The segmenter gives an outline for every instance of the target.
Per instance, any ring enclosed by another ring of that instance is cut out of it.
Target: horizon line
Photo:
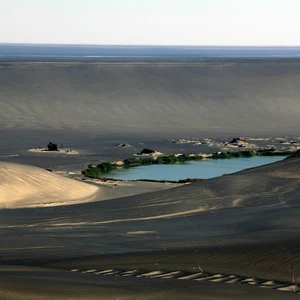
[[[300,45],[195,45],[183,44],[185,45],[179,44],[125,44],[90,44],[70,43],[72,44],[64,43],[25,43],[19,42],[21,43],[15,42],[0,42],[0,45],[13,45],[36,46],[40,45],[49,46],[94,46],[113,47],[111,46],[120,47],[195,47],[214,48],[221,47],[248,48],[276,48],[274,47],[280,48],[278,47],[285,48],[300,48]]]

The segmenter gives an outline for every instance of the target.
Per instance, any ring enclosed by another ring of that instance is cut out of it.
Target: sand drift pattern
[[[164,279],[190,280],[201,281],[208,281],[217,283],[238,284],[245,284],[259,287],[264,288],[272,289],[280,291],[293,292],[300,295],[300,287],[298,284],[294,284],[287,282],[283,282],[253,277],[244,277],[232,274],[224,274],[220,273],[214,274],[202,271],[195,273],[191,273],[179,270],[172,271],[160,270],[147,271],[143,270],[125,270],[107,269],[103,270],[99,269],[89,269],[85,270],[77,269],[71,269],[70,271],[74,272],[78,272],[86,274],[100,275],[107,276],[115,276],[143,278]]]
[[[6,142],[9,147],[11,129],[21,130],[53,132],[71,130],[84,137],[87,131],[100,134],[136,134],[144,136],[150,133],[159,136],[174,135],[199,134],[199,128],[209,136],[225,134],[235,135],[241,132],[249,134],[262,135],[272,133],[298,135],[300,106],[299,97],[300,61],[230,62],[202,62],[110,63],[91,63],[84,66],[80,63],[37,63],[29,62],[0,64],[0,128],[7,137],[2,137],[2,143]],[[28,134],[19,134],[19,139],[28,141]]]

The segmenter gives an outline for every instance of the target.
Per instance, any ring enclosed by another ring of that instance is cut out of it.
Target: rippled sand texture
[[[300,63],[296,61],[161,63],[0,63],[0,150],[6,161],[0,163],[0,300],[39,299],[103,299],[107,300],[162,299],[245,300],[249,299],[280,300],[299,298],[300,271],[299,233],[300,229],[300,160],[299,155],[273,164],[242,171],[238,173],[176,187],[149,183],[126,183],[118,186],[75,181],[36,167],[10,163],[14,162],[58,168],[66,173],[62,166],[69,165],[75,168],[86,164],[92,153],[101,153],[94,160],[116,160],[141,150],[140,137],[145,141],[192,136],[259,136],[298,135],[300,104],[299,99]],[[68,139],[81,155],[61,155],[27,152],[30,148],[39,147],[58,139],[64,143]],[[116,143],[127,142],[131,139],[137,145],[135,151],[128,149],[116,150]],[[81,139],[90,140],[90,149]],[[165,146],[163,153],[168,153],[171,146]]]
[[[256,135],[261,134],[298,134],[300,106],[299,97],[300,65],[299,61],[276,61],[242,62],[158,63],[93,63],[89,64],[71,63],[0,63],[0,127],[2,131],[18,129],[26,130],[75,130],[79,132],[120,133],[145,135],[150,134],[190,134],[197,133],[219,135],[252,134]]]
[[[62,299],[80,299],[80,292],[93,299],[105,294],[106,299],[164,299],[196,299],[197,295],[205,299],[252,299],[257,296],[263,299],[293,299],[298,296],[300,275],[299,245],[298,240],[300,226],[299,219],[300,182],[298,175],[300,171],[300,157],[295,157],[269,165],[247,170],[241,172],[166,190],[104,201],[64,206],[6,210],[1,210],[1,261],[5,264],[25,264],[32,267],[1,267],[1,275],[4,281],[2,293],[12,291],[11,299],[18,299],[23,292],[36,299],[32,295],[51,297],[58,295],[53,289],[62,289]],[[33,284],[33,277],[41,281],[41,285]],[[12,287],[15,281],[17,288]]]

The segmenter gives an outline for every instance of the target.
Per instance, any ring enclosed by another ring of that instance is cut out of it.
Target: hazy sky
[[[300,46],[300,0],[0,0],[0,43],[58,43],[99,44],[154,45],[294,45]]]

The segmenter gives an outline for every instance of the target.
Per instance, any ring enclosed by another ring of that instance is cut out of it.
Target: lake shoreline
[[[263,156],[267,157],[274,156],[288,156],[293,154],[293,151],[281,151],[269,149],[262,149],[257,151],[253,150],[247,150],[235,152],[222,152],[220,151],[209,155],[200,153],[201,154],[196,154],[192,153],[188,154],[171,154],[163,156],[153,156],[150,154],[137,158],[130,158],[123,160],[112,162],[105,162],[97,165],[93,164],[89,164],[87,169],[82,170],[81,174],[85,177],[94,178],[105,180],[114,180],[114,178],[103,177],[102,174],[107,174],[114,170],[123,169],[141,166],[160,165],[169,165],[182,164],[186,162],[200,161],[205,159],[219,159],[244,158],[248,158],[258,156]],[[165,179],[161,180],[157,180],[153,179],[154,182],[158,181],[159,182],[184,183],[191,182],[195,180],[205,179],[201,178],[186,177],[178,180],[169,180]],[[141,178],[134,181],[144,180],[148,180],[152,181],[152,179],[146,178]]]

